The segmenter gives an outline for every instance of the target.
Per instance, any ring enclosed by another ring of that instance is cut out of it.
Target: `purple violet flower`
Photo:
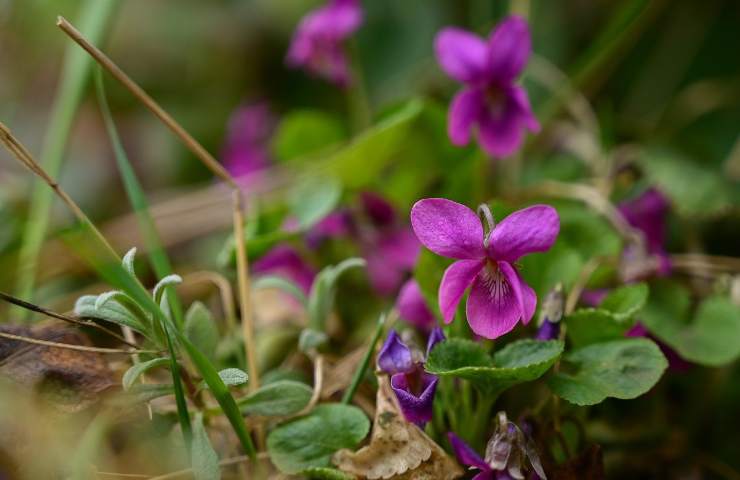
[[[487,41],[472,33],[455,27],[448,27],[439,32],[435,39],[435,52],[442,69],[451,77],[465,85],[455,96],[451,103],[448,115],[448,134],[453,144],[461,146],[469,142],[472,130],[476,127],[478,140],[484,151],[496,158],[507,157],[516,151],[522,143],[525,128],[536,133],[541,127],[532,112],[527,94],[523,87],[514,83],[526,65],[531,52],[531,41],[528,26],[525,20],[516,16],[509,16],[494,29]]]
[[[642,234],[643,245],[628,245],[625,249],[623,255],[623,276],[627,281],[639,279],[654,272],[661,276],[669,275],[671,269],[670,260],[665,249],[666,219],[670,206],[667,198],[655,188],[650,188],[634,199],[619,204],[619,210],[627,222]]]
[[[520,258],[529,253],[546,251],[552,246],[559,232],[559,218],[555,209],[546,205],[537,205],[512,213],[495,226],[487,206],[482,205],[481,209],[486,215],[490,230],[485,237],[483,227],[477,215],[464,205],[443,198],[431,198],[418,201],[411,210],[411,221],[413,229],[421,243],[437,255],[458,259],[444,272],[439,291],[439,307],[446,324],[453,320],[457,306],[467,289],[471,287],[466,307],[467,321],[475,334],[492,340],[511,331],[520,319],[526,325],[533,316],[537,300],[535,292],[523,281],[514,264]]]
[[[259,102],[252,104],[242,105],[232,114],[228,124],[227,135],[222,154],[223,162],[226,169],[235,177],[248,177],[254,175],[269,166],[270,156],[268,149],[268,142],[274,131],[277,121],[266,102]]]
[[[257,260],[252,265],[252,269],[255,274],[267,274],[279,276],[288,280],[298,285],[305,294],[309,293],[315,277],[316,273],[301,257],[295,249],[287,245],[278,245]]]
[[[438,377],[423,370],[423,362],[413,360],[415,356],[412,351],[399,337],[395,330],[391,330],[378,356],[378,368],[391,376],[390,383],[405,419],[420,426],[431,420],[433,416],[433,402],[438,381]],[[446,339],[440,329],[435,329],[430,335],[427,347],[427,353],[440,341]]]
[[[294,68],[303,68],[313,74],[341,87],[346,87],[351,81],[350,71],[343,45],[344,40],[351,36],[360,26],[363,20],[363,12],[358,0],[330,0],[327,4],[309,13],[302,19],[295,32],[287,56],[286,61],[288,65]]]
[[[540,340],[551,340],[556,339],[560,336],[561,325],[564,309],[564,297],[562,284],[559,284],[546,295],[542,305],[538,330],[535,339]]]
[[[436,320],[433,314],[428,307],[417,282],[413,278],[406,281],[402,287],[399,293],[396,304],[400,318],[422,330],[428,330],[436,324]]]

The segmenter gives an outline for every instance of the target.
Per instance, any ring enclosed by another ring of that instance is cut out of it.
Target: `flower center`
[[[504,111],[507,98],[505,91],[497,85],[493,84],[485,88],[484,93],[485,102],[491,115],[495,118],[501,116]]]
[[[508,297],[512,293],[511,288],[497,264],[496,261],[489,259],[486,264],[482,272],[482,276],[483,284],[491,297],[497,301]]]

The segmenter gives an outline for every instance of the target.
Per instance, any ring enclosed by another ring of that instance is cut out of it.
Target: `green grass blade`
[[[52,178],[57,178],[60,170],[67,141],[76,111],[83,95],[92,61],[87,53],[70,43],[66,53],[61,79],[55,98],[49,125],[44,138],[40,159],[40,163]],[[35,181],[33,187],[32,196],[19,254],[16,296],[29,300],[33,298],[38,257],[47,229],[53,197],[53,192],[42,181]],[[118,3],[116,0],[86,0],[81,7],[80,29],[90,40],[97,44],[108,30],[107,26]],[[27,312],[18,310],[19,318],[28,319]]]
[[[158,279],[164,278],[174,273],[172,267],[154,223],[146,196],[120,140],[116,126],[111,114],[105,91],[102,70],[98,67],[95,72],[94,77],[100,110],[114,151],[117,166],[120,173],[130,203],[137,218],[144,241],[149,251],[149,258],[153,269]],[[181,330],[183,326],[183,308],[175,292],[171,291],[168,297],[169,303],[177,328]]]
[[[372,338],[368,349],[358,369],[356,370],[349,388],[345,392],[342,399],[342,404],[349,404],[351,401],[364,376],[378,341],[382,333],[384,326],[386,317],[383,313],[378,322],[376,329]]]

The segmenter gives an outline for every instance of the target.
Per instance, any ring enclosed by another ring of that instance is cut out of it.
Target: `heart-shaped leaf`
[[[274,429],[268,436],[267,446],[270,459],[284,473],[295,474],[314,467],[329,467],[331,456],[337,451],[343,448],[354,449],[368,433],[370,426],[369,420],[358,407],[340,404],[321,404],[309,414],[283,424]]]
[[[510,343],[491,358],[480,344],[469,340],[459,339],[451,339],[437,344],[430,354],[426,364],[427,371],[437,375],[464,378],[470,381],[479,389],[489,395],[496,395],[517,384],[534,380],[542,376],[553,364],[564,350],[563,342],[558,340],[542,341],[526,339]]]
[[[280,380],[261,387],[256,391],[242,398],[237,401],[243,413],[248,414],[266,416],[284,416],[296,414],[308,405],[313,392],[309,386],[300,382],[288,380]]]
[[[740,308],[732,303],[728,298],[718,295],[707,298],[697,307],[692,320],[690,312],[690,293],[683,287],[673,282],[661,282],[654,289],[655,293],[642,315],[643,322],[652,334],[678,352],[681,357],[687,360],[707,366],[721,366],[731,362],[740,356]]]
[[[552,391],[569,402],[579,405],[591,405],[599,403],[609,397],[621,399],[632,399],[644,394],[658,382],[668,364],[666,359],[656,344],[647,338],[626,338],[617,340],[589,345],[570,352],[563,357],[560,371],[548,379],[548,384]]]

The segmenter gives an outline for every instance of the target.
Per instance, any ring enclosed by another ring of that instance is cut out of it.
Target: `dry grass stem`
[[[0,337],[23,342],[50,347],[89,352],[107,354],[122,354],[135,355],[144,353],[155,354],[161,353],[161,352],[154,350],[121,349],[97,347],[60,343],[21,336],[3,332],[0,332]]]

